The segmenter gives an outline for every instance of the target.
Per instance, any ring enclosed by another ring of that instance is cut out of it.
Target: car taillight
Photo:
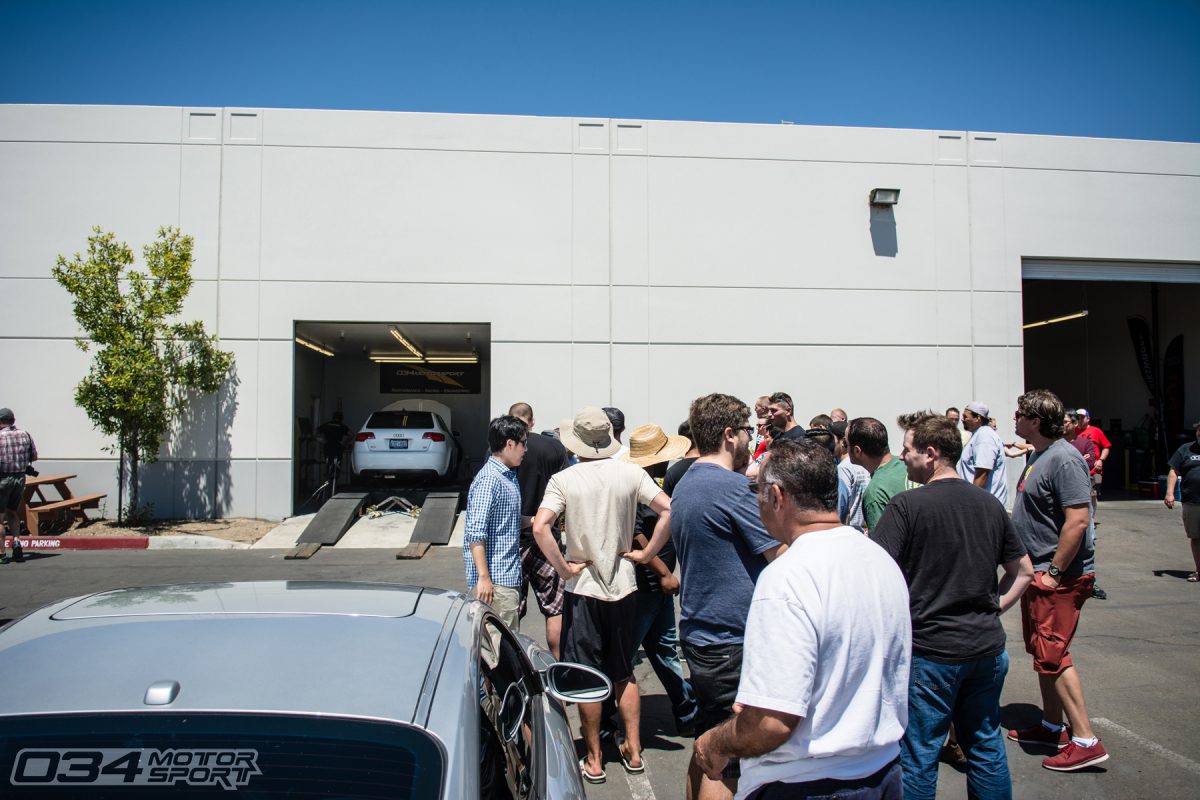
[[[366,432],[361,432],[356,435],[355,440],[357,442],[362,442],[370,439],[374,439],[375,437],[374,433],[370,431],[364,431]]]
[[[445,441],[445,435],[441,433],[435,432],[425,432],[422,438],[436,442],[441,442]]]

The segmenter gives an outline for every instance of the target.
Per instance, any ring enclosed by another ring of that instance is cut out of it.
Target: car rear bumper
[[[438,476],[444,476],[448,470],[450,458],[448,452],[391,452],[387,451],[363,452],[356,450],[352,453],[351,463],[354,474],[365,477],[370,477],[397,474],[414,474],[427,473]]]

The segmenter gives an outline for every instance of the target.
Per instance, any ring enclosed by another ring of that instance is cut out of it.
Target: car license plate
[[[389,446],[391,450],[407,450],[409,446],[409,439],[389,439]]]

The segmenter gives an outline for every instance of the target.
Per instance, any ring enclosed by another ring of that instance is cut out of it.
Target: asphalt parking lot
[[[1042,754],[1007,745],[1016,798],[1193,798],[1200,779],[1200,729],[1194,717],[1200,707],[1200,586],[1183,580],[1192,567],[1177,508],[1171,512],[1155,501],[1128,501],[1101,504],[1097,576],[1111,599],[1086,603],[1073,652],[1084,683],[1087,703],[1097,731],[1112,756],[1105,764],[1086,772],[1060,775],[1040,768]],[[70,551],[30,554],[26,563],[0,566],[0,619],[11,619],[56,599],[119,587],[177,582],[279,579],[394,581],[457,588],[463,587],[461,550],[437,549],[419,561],[397,561],[392,551],[333,549],[305,561],[284,561],[283,551],[223,550]],[[613,751],[606,784],[588,789],[594,798],[680,798],[691,741],[675,736],[665,695],[646,664],[637,669],[643,688],[643,732],[647,777],[627,779]],[[1021,643],[1019,619],[1011,612],[1005,619],[1012,663],[1002,702],[1005,727],[1024,726],[1038,719],[1036,680]],[[943,765],[938,797],[966,797],[964,776]],[[47,665],[43,675],[65,679],[85,665]],[[538,617],[528,617],[524,632],[543,639]]]

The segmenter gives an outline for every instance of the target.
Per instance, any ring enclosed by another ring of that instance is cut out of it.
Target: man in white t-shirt
[[[604,410],[586,406],[559,429],[561,442],[580,462],[551,476],[533,524],[534,537],[547,560],[565,581],[562,627],[562,659],[595,667],[611,679],[626,735],[620,752],[625,770],[633,775],[645,772],[640,745],[640,697],[632,666],[637,647],[637,609],[635,564],[649,564],[669,535],[670,499],[643,468],[610,458],[621,446],[613,434],[612,425]],[[583,779],[592,784],[606,781],[600,747],[601,702],[578,705],[587,753],[580,763]],[[632,550],[638,503],[661,515],[647,548]],[[553,536],[552,525],[565,512],[565,524],[562,535],[565,558]]]
[[[741,758],[737,798],[758,800],[852,793],[856,800],[899,800],[903,790],[898,755],[908,716],[908,677],[912,647],[907,585],[899,568],[881,547],[837,519],[837,468],[826,447],[803,440],[776,443],[759,479],[759,506],[767,531],[789,549],[764,570],[756,583],[746,628],[741,677],[733,717],[696,740],[694,757],[710,777],[718,776],[729,758]]]
[[[957,472],[962,479],[988,491],[1003,505],[1007,506],[1008,494],[1006,475],[1006,458],[1004,444],[997,432],[990,425],[990,407],[979,401],[973,401],[965,406],[962,417],[964,428],[972,434],[964,447],[957,465]]]

